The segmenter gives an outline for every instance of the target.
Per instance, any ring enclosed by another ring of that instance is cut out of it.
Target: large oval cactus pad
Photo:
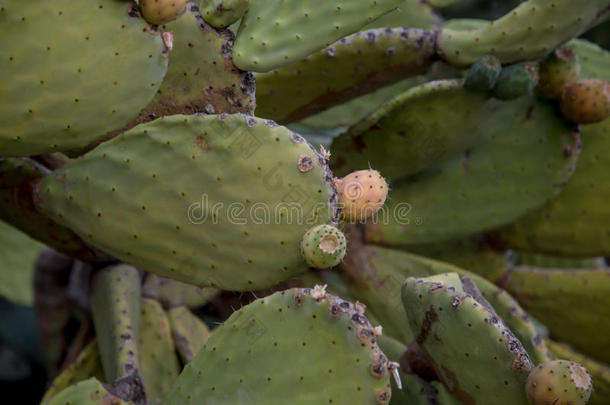
[[[387,369],[392,365],[376,344],[376,331],[364,315],[362,307],[325,293],[324,288],[317,286],[313,289],[294,289],[280,292],[255,301],[236,312],[221,326],[214,331],[210,339],[183,371],[166,400],[168,405],[185,404],[190,398],[195,402],[235,404],[239,403],[268,404],[388,404],[390,397],[390,374]]]
[[[137,16],[135,2],[112,0],[103,2],[60,0],[28,1],[0,0],[0,67],[2,74],[0,89],[0,154],[7,156],[25,156],[81,148],[126,124],[152,99],[165,74],[167,66],[166,48],[159,34],[149,29],[145,21]]]
[[[485,131],[476,144],[441,164],[427,169],[399,182],[390,183],[392,198],[386,203],[384,215],[376,224],[367,224],[366,237],[368,241],[399,245],[435,242],[453,239],[491,229],[508,223],[542,206],[559,194],[572,175],[580,150],[580,139],[577,133],[564,123],[549,103],[529,97],[523,97],[515,101],[507,102],[497,101],[497,108],[486,122]]]
[[[202,286],[214,286],[231,290],[246,290],[269,287],[308,269],[299,252],[300,238],[313,225],[335,220],[335,193],[326,161],[298,135],[271,122],[240,115],[171,116],[140,125],[106,143],[42,180],[39,187],[41,208],[58,221],[73,229],[94,245],[127,262],[163,276]]]

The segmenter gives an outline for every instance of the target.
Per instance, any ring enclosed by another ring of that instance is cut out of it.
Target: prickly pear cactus
[[[592,388],[591,378],[587,371],[582,365],[572,362],[561,360],[551,360],[537,366],[529,375],[527,381],[527,395],[530,405],[540,405],[552,403],[558,405],[582,405],[586,404],[590,396]]]

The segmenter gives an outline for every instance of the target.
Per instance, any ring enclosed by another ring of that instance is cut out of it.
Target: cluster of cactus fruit
[[[296,0],[96,0],[0,0],[0,217],[5,279],[16,277],[36,254],[34,299],[50,382],[43,405],[138,404],[322,404],[609,405],[610,401],[610,272],[603,258],[610,255],[610,157],[610,52],[577,37],[610,18],[610,0],[525,0],[496,20],[442,19],[438,10],[459,6],[459,0],[344,0],[315,2]],[[66,332],[76,317],[81,326],[77,334]],[[85,291],[79,299],[66,299],[67,291]],[[10,299],[11,288],[0,288],[0,294]]]

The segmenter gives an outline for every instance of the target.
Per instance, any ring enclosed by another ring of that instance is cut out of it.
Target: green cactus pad
[[[344,0],[337,2],[321,2],[294,0],[289,0],[269,2],[268,0],[251,0],[249,8],[241,21],[233,53],[236,65],[244,70],[263,72],[297,61],[352,33],[398,6],[401,0]]]
[[[173,33],[173,43],[168,70],[162,84],[154,98],[143,110],[136,121],[148,121],[153,118],[175,114],[185,114],[204,113],[211,114],[240,112],[250,114],[254,111],[255,104],[254,93],[254,79],[251,73],[241,71],[234,66],[230,51],[233,44],[233,37],[227,32],[219,32],[203,22],[196,7],[192,3],[188,5],[186,13],[177,20],[161,27]]]
[[[305,59],[267,73],[256,74],[257,94],[257,115],[284,123],[294,122],[328,108],[406,77],[419,73],[431,63],[434,53],[434,32],[418,29],[396,28],[392,29],[376,29],[360,32],[342,39]]]
[[[586,257],[610,255],[610,235],[607,224],[610,217],[610,184],[606,179],[610,164],[610,155],[601,152],[610,149],[610,118],[602,123],[582,126],[583,149],[574,175],[561,194],[553,201],[541,209],[523,218],[496,235],[509,247],[521,250],[554,255]],[[610,80],[610,53],[592,44],[580,40],[571,42],[567,45],[572,47],[580,57],[581,65],[581,77]]]
[[[493,91],[493,95],[500,100],[511,100],[531,94],[538,82],[538,65],[531,62],[525,62],[508,66],[502,69],[496,85]]]
[[[127,265],[120,265],[101,270],[94,279],[91,296],[91,302],[92,312],[99,350],[106,381],[113,382],[119,378],[133,375],[139,368],[140,357],[138,344],[140,332],[140,280],[138,272],[135,268]]]
[[[365,26],[360,30],[366,30],[376,28],[385,28],[389,27],[393,28],[400,27],[419,28],[426,29],[433,28],[441,24],[441,19],[427,2],[423,2],[419,0],[400,0],[396,9],[385,14],[374,21]]]
[[[581,365],[571,361],[563,360],[550,360],[537,366],[530,374],[527,380],[526,389],[528,400],[531,405],[545,405],[549,404],[558,405],[587,405],[592,389],[592,382],[587,370]]]
[[[82,350],[75,360],[54,379],[40,402],[43,403],[57,394],[70,386],[93,377],[101,381],[105,380],[98,348],[97,343],[94,339]]]
[[[166,393],[170,391],[172,385],[180,373],[180,366],[171,333],[169,320],[160,303],[152,299],[143,298],[141,304],[141,321],[139,342],[141,369],[141,373],[147,400],[149,405],[160,405]]]
[[[81,405],[106,405],[110,404],[115,405],[133,405],[133,403],[125,401],[111,394],[103,384],[95,378],[92,378],[82,381],[63,390],[59,393],[42,404],[43,405],[64,405],[68,404]]]
[[[33,276],[34,264],[38,256],[45,246],[4,222],[0,221],[0,257],[2,257],[2,268],[0,271],[0,297],[14,303],[25,306],[32,306],[33,302]]]
[[[465,80],[464,86],[469,89],[480,91],[489,91],[495,86],[502,70],[502,67],[499,59],[494,56],[486,55],[477,61],[468,71]]]
[[[441,281],[430,281],[425,278],[408,278],[402,286],[402,297],[410,325],[416,334],[416,341],[429,358],[436,374],[454,397],[465,403],[474,404],[507,403],[515,405],[526,404],[524,386],[528,373],[533,366],[527,353],[519,341],[497,316],[492,308],[462,290]]]
[[[166,308],[171,308],[184,305],[190,308],[196,308],[201,307],[206,304],[209,300],[218,294],[219,290],[212,288],[203,288],[158,276],[154,274],[148,274],[142,287],[142,293],[144,297],[156,299]]]
[[[600,269],[607,268],[606,262],[604,257],[598,257],[584,258],[565,256],[554,256],[537,253],[523,252],[518,252],[516,256],[515,264],[518,265],[547,268],[566,269],[571,269],[573,270],[581,268],[586,269]]]
[[[207,326],[185,306],[171,308],[168,312],[168,316],[174,341],[178,352],[184,364],[191,362],[195,356],[208,340],[210,336],[210,332]]]
[[[577,134],[560,119],[550,104],[527,97],[511,102],[496,102],[497,109],[477,129],[483,133],[475,145],[441,164],[425,170],[403,181],[391,183],[391,199],[386,203],[384,211],[385,216],[376,223],[367,224],[366,240],[370,242],[404,246],[411,244],[437,242],[454,239],[504,225],[542,206],[558,194],[570,178],[580,150],[580,140]]]
[[[423,277],[455,272],[474,281],[485,299],[492,305],[508,327],[515,333],[534,360],[547,359],[546,353],[547,349],[529,317],[516,301],[503,290],[478,275],[451,264],[392,249],[370,246],[357,246],[352,242],[350,251],[340,269],[348,278],[350,291],[356,299],[366,304],[368,309],[381,323],[387,333],[408,344],[413,340],[414,335],[409,326],[404,320],[406,315],[400,296],[400,285],[406,277]],[[365,269],[360,263],[368,263]],[[350,236],[350,240],[355,240],[354,236]]]
[[[250,0],[199,0],[199,6],[203,19],[212,26],[219,29],[227,27],[239,20],[248,9]]]
[[[97,2],[61,0],[36,2],[24,2],[16,0],[1,0],[0,31],[4,32],[0,45],[0,62],[3,78],[0,88],[0,154],[7,156],[28,156],[56,151],[63,151],[82,147],[125,125],[150,101],[161,83],[167,68],[166,49],[159,33],[151,31],[137,13],[135,2],[125,1],[107,1],[101,6]]]
[[[269,287],[308,269],[299,252],[300,237],[313,225],[335,221],[337,214],[332,176],[324,159],[298,135],[272,122],[246,116],[221,114],[216,116],[171,116],[140,125],[106,143],[43,179],[39,186],[41,204],[50,215],[108,253],[151,272],[195,285],[217,287],[229,290],[246,290]]]
[[[338,152],[331,156],[331,165],[336,175],[340,176],[362,167],[371,166],[376,168],[390,181],[403,178],[470,146],[483,134],[493,117],[492,111],[497,108],[497,103],[487,99],[484,93],[465,90],[460,80],[442,80],[427,83],[413,88],[391,99],[350,128],[347,132],[334,139],[330,149]]]
[[[409,252],[436,260],[449,263],[470,271],[494,282],[513,266],[514,254],[509,251],[498,250],[484,237],[480,235],[439,243],[411,245],[407,248]]]
[[[443,29],[439,36],[439,47],[443,57],[452,64],[466,66],[474,63],[481,57],[487,54],[497,56],[503,64],[540,58],[551,52],[555,47],[587,30],[591,25],[597,22],[600,16],[608,7],[608,0],[556,0],[551,3],[547,0],[530,0],[520,3],[516,8],[492,23],[478,29],[469,30]]]
[[[606,269],[578,270],[544,269],[543,268],[517,267],[503,278],[502,287],[515,297],[527,311],[552,330],[553,337],[569,343],[579,350],[605,362],[610,362],[610,348],[607,338],[610,334],[610,319],[607,315],[607,309],[610,305],[610,270]]]
[[[192,401],[205,401],[211,403],[319,404],[323,403],[386,404],[390,401],[390,371],[397,365],[388,361],[375,342],[377,331],[363,314],[363,308],[326,293],[323,287],[317,286],[313,289],[294,289],[280,292],[255,301],[235,312],[223,325],[216,329],[210,339],[192,362],[187,365],[166,400],[167,405],[182,404]]]
[[[583,365],[589,372],[593,381],[593,391],[589,400],[588,405],[605,405],[610,397],[610,368],[606,365],[575,351],[566,344],[555,342],[547,339],[546,343],[550,351],[555,358],[562,359],[566,359]]]
[[[301,253],[307,263],[314,268],[324,269],[333,267],[340,263],[346,252],[346,242],[345,237],[341,231],[334,226],[322,224],[311,228],[305,234],[301,242]]]

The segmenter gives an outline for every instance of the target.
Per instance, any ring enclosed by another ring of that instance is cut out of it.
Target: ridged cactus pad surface
[[[147,28],[147,23],[137,16],[137,7],[133,1],[77,2],[67,0],[37,1],[1,0],[0,5],[0,29],[3,33],[0,43],[0,67],[3,79],[0,85],[0,154],[7,156],[29,156],[44,153],[81,148],[126,124],[150,101],[161,83],[167,68],[166,48],[159,34]]]
[[[117,397],[110,393],[100,381],[93,377],[80,382],[65,389],[55,396],[42,404],[47,405],[64,405],[68,404],[81,405],[128,405],[133,404]]]
[[[255,301],[236,312],[221,326],[215,330],[209,341],[183,371],[166,401],[167,405],[183,404],[189,401],[213,403],[318,404],[324,403],[341,404],[388,404],[390,399],[390,368],[395,367],[376,345],[377,328],[373,327],[363,313],[362,307],[327,294],[321,285],[311,289],[295,289],[283,291]]]
[[[298,251],[302,236],[312,225],[336,221],[335,194],[326,160],[297,134],[272,122],[247,116],[222,114],[210,116],[171,116],[140,125],[75,160],[42,181],[39,190],[43,209],[60,222],[67,225],[93,244],[121,259],[162,276],[201,286],[212,286],[232,290],[245,290],[268,287],[308,269]]]

